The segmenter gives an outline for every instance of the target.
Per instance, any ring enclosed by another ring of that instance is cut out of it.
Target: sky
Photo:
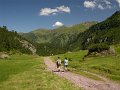
[[[18,32],[30,32],[30,31],[42,28],[47,29],[51,29],[59,27],[65,25],[65,26],[69,26],[89,21],[99,21],[99,22],[104,20],[110,16],[118,10],[120,10],[120,0],[0,0],[0,26],[4,26],[3,25],[7,26],[9,30],[14,30]]]

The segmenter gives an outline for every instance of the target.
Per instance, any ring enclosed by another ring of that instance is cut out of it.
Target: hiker
[[[65,71],[69,70],[67,69],[68,65],[68,59],[66,57],[64,60],[64,67]]]
[[[59,56],[56,62],[56,64],[58,71],[60,71],[61,61],[60,57]]]

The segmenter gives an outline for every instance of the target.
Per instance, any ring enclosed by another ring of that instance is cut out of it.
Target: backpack
[[[57,65],[61,65],[61,63],[59,59],[57,62]]]

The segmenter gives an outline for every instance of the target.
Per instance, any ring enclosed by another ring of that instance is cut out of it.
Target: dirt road
[[[49,57],[45,57],[44,60],[47,67],[49,71],[51,71],[61,77],[63,77],[67,79],[73,83],[77,86],[78,86],[86,90],[120,90],[120,84],[115,83],[109,80],[105,79],[105,81],[99,81],[88,78],[81,75],[70,72],[69,71],[65,72],[56,72],[56,67],[55,63],[53,63]]]

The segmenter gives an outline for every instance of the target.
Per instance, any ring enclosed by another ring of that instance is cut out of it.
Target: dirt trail
[[[55,63],[53,63],[49,57],[45,57],[44,59],[45,63],[47,66],[49,71],[52,71],[59,76],[63,77],[67,79],[73,83],[77,86],[81,87],[86,90],[120,90],[120,84],[117,84],[109,80],[105,79],[105,81],[98,81],[85,77],[78,74],[73,73],[68,71],[66,72],[56,72],[56,67]]]

